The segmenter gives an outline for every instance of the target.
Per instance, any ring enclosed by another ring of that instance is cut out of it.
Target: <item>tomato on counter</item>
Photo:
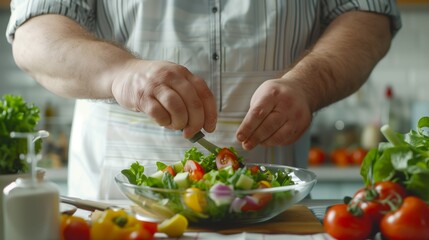
[[[396,206],[400,205],[407,195],[407,191],[403,186],[398,183],[390,181],[382,181],[384,182],[379,182],[372,186],[362,188],[357,191],[352,197],[351,204],[355,204],[358,208],[359,206],[365,214],[369,215],[373,223],[373,235],[379,231],[379,226],[380,222],[386,213],[395,209],[391,209],[396,207]]]
[[[324,150],[322,148],[314,146],[310,148],[308,156],[308,164],[311,166],[318,166],[326,162],[326,154]]]
[[[335,149],[331,152],[331,161],[336,165],[340,167],[342,167],[349,166],[351,161],[350,152],[345,148],[340,147]]]
[[[382,235],[387,239],[429,239],[429,205],[425,203],[422,199],[414,196],[410,196],[405,198],[405,199],[401,206],[396,210],[390,212],[386,214],[384,218],[381,220],[380,227]]]
[[[88,222],[84,219],[80,217],[74,216],[70,216],[62,213],[61,218],[60,229],[61,235],[61,239],[64,240],[87,240],[91,239],[90,236],[90,226]]]
[[[351,163],[357,165],[361,165],[368,151],[361,147],[357,147],[357,148],[351,151],[351,155],[350,157]]]
[[[357,239],[366,239],[370,236],[372,228],[372,222],[369,216],[362,211],[358,208],[352,208],[347,204],[337,204],[328,208],[323,221],[325,231],[329,234],[336,239],[342,240]]]
[[[416,196],[410,195],[406,188],[399,183],[391,181],[382,181],[360,189],[346,203],[333,205],[327,209],[323,223],[325,231],[333,237],[337,239],[373,239],[376,233],[380,233],[382,239],[396,240],[397,239],[429,239],[429,205],[422,199]]]

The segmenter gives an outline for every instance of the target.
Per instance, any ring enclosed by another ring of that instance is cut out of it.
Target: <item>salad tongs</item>
[[[197,142],[198,143],[203,147],[212,153],[216,154],[216,149],[219,148],[219,147],[212,143],[208,141],[204,138],[205,135],[200,131],[193,136],[193,137],[189,139],[188,140],[193,143]]]

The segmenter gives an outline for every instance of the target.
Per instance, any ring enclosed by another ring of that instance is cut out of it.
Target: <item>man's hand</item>
[[[189,138],[202,128],[209,132],[214,131],[217,118],[216,103],[213,95],[203,80],[193,74],[185,67],[169,62],[140,60],[125,49],[115,44],[98,39],[74,21],[64,16],[51,14],[34,17],[17,29],[13,46],[13,52],[17,64],[31,75],[44,87],[57,95],[73,98],[96,99],[109,99],[114,98],[121,106],[130,110],[143,112],[147,114],[162,126],[177,130],[183,129],[184,137]]]
[[[259,144],[266,146],[285,145],[290,144],[297,140],[305,131],[309,126],[312,119],[312,113],[305,95],[302,90],[296,87],[297,85],[290,84],[285,77],[280,79],[275,79],[264,82],[256,91],[252,97],[249,110],[237,132],[237,139],[241,142],[243,149],[250,150]]]
[[[297,140],[310,125],[312,113],[320,109],[344,98],[356,91],[367,79],[375,65],[386,53],[390,45],[391,37],[389,16],[369,12],[357,11],[352,11],[343,14],[338,17],[330,24],[321,37],[312,48],[307,51],[281,79],[267,81],[258,88],[252,97],[249,111],[237,132],[237,139],[241,142],[244,149],[250,150],[259,144],[267,146],[291,144]]]
[[[215,129],[217,116],[216,105],[214,97],[210,90],[204,81],[200,78],[191,73],[188,69],[180,65],[169,62],[157,61],[132,60],[127,62],[125,66],[121,68],[114,78],[112,85],[112,92],[116,100],[121,106],[134,111],[143,112],[150,116],[160,125],[171,129],[178,130],[183,129],[184,136],[188,138],[192,137],[195,133],[203,128],[210,133]]]

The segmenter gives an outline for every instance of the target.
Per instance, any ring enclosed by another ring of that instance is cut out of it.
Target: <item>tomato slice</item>
[[[176,173],[173,168],[172,166],[168,166],[162,171],[164,172],[168,172],[173,176],[177,175],[176,174]]]
[[[244,198],[245,202],[245,203],[241,209],[243,212],[250,211],[257,211],[262,208],[266,206],[272,199],[273,198],[272,193],[268,193],[258,192],[260,193],[255,193],[251,195]],[[260,181],[259,184],[259,189],[268,188],[272,187],[270,183],[266,181]]]
[[[151,222],[139,220],[143,228],[149,232],[152,236],[157,232],[158,223],[154,222]]]
[[[197,162],[193,160],[187,160],[184,166],[184,171],[189,172],[189,178],[194,181],[198,181],[202,179],[205,172],[201,165]]]
[[[239,168],[240,166],[239,162],[236,155],[229,149],[228,148],[224,148],[220,150],[216,157],[216,164],[218,169],[221,169],[230,166],[235,170]]]
[[[252,174],[256,174],[260,171],[259,166],[255,165],[250,167],[250,171]]]

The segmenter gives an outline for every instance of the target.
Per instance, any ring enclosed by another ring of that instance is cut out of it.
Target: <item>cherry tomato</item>
[[[257,199],[253,196],[247,196],[244,198],[245,204],[242,206],[241,211],[245,212],[252,211],[257,211],[262,208],[262,205],[259,204],[258,199]]]
[[[402,201],[407,195],[407,190],[400,184],[395,182],[389,181],[382,181],[384,182],[379,182],[375,184],[375,189],[379,196],[379,200],[384,200],[388,199],[393,202],[392,203],[396,204],[400,204]]]
[[[326,155],[324,150],[322,148],[318,147],[311,147],[309,151],[308,157],[308,161],[309,165],[314,166],[318,166],[324,163],[326,159]]]
[[[350,163],[350,155],[349,151],[345,148],[338,148],[331,152],[331,159],[334,164],[338,166],[343,167],[348,166]]]
[[[260,193],[255,193],[250,196],[245,197],[244,200],[246,201],[242,208],[241,209],[243,212],[248,211],[256,211],[266,206],[272,199],[273,198],[272,193],[266,192],[258,192]],[[257,184],[259,184],[259,189],[270,188],[271,186],[270,182],[265,181],[261,181]]]
[[[177,175],[176,174],[176,173],[173,168],[172,166],[168,166],[162,171],[164,172],[168,172],[173,176]]]
[[[372,186],[359,189],[354,195],[352,199],[352,204],[355,204],[361,208],[365,214],[369,215],[372,220],[373,224],[373,235],[379,231],[379,226],[380,222],[386,213],[390,211],[392,207],[399,207],[403,200],[406,196],[406,191],[404,187],[398,183],[387,181],[383,182],[379,182]]]
[[[141,222],[142,227],[148,231],[151,235],[154,235],[157,231],[158,223],[154,222],[150,222],[138,220]]]
[[[369,216],[361,212],[360,215],[351,211],[350,212],[347,204],[337,204],[330,207],[327,211],[324,218],[323,223],[325,231],[333,237],[339,240],[346,239],[348,240],[353,239],[366,239],[370,236],[372,228],[372,222]]]
[[[185,163],[184,167],[184,171],[189,172],[189,177],[191,180],[198,181],[202,179],[204,174],[204,170],[201,165],[197,162],[193,160],[187,160]]]
[[[357,165],[361,165],[368,151],[361,147],[357,147],[359,148],[354,149],[351,154],[350,159],[352,163],[353,164]]]
[[[391,240],[402,239],[429,239],[429,206],[422,200],[414,196],[410,196],[406,197],[403,203],[397,211],[393,211],[385,215],[381,222],[380,227],[382,235],[387,239]]]
[[[216,164],[218,169],[221,169],[229,166],[233,166],[231,167],[236,170],[237,169],[241,166],[240,165],[236,155],[229,149],[228,148],[224,148],[220,150],[216,157]]]
[[[250,172],[253,174],[257,174],[260,170],[259,166],[253,165],[255,166],[251,166],[250,168]]]
[[[373,227],[372,230],[372,235],[376,234],[379,230],[379,223],[384,215],[386,213],[390,210],[387,207],[379,201],[378,197],[378,193],[372,188],[360,188],[354,195],[351,204],[355,204],[362,209],[363,212],[371,218]]]
[[[61,227],[62,239],[67,240],[89,240],[90,238],[90,226],[88,222],[84,219],[80,217],[74,216],[61,215]]]

